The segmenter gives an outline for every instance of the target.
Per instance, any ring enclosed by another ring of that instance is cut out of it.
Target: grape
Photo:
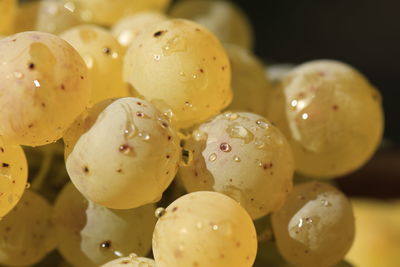
[[[341,62],[326,60],[307,62],[295,68],[285,76],[280,87],[275,89],[274,96],[269,104],[269,117],[283,132],[288,138],[294,153],[296,169],[300,173],[307,176],[322,178],[331,178],[341,176],[351,172],[363,165],[372,156],[381,140],[383,128],[383,115],[379,92],[357,71],[351,67]]]
[[[70,182],[63,189],[57,198],[54,210],[54,219],[56,230],[56,235],[59,242],[58,248],[65,259],[75,266],[83,266],[88,267],[103,264],[117,256],[129,255],[133,251],[139,255],[145,255],[151,249],[151,238],[155,223],[154,213],[156,207],[152,204],[143,206],[137,209],[125,210],[111,210],[88,201],[81,195]]]
[[[253,112],[263,116],[267,116],[267,101],[268,101],[271,88],[265,73],[263,64],[249,51],[236,45],[224,44],[231,63],[232,73],[232,78],[233,100],[228,109],[233,110],[239,110]]]
[[[22,266],[34,264],[40,261],[45,255],[56,247],[56,241],[54,237],[54,228],[51,221],[51,216],[52,208],[45,199],[31,190],[26,190],[21,199],[11,212],[0,221],[0,234],[1,238],[0,247],[0,263],[13,266]]]
[[[83,25],[72,28],[61,34],[61,37],[71,44],[80,54],[84,60],[89,70],[89,77],[92,82],[92,92],[91,103],[93,104],[105,99],[116,97],[122,97],[128,94],[126,86],[122,79],[122,56],[124,52],[123,48],[108,31],[96,26],[88,25]]]
[[[90,95],[90,88],[87,77],[87,69],[78,53],[67,43],[58,37],[50,34],[38,32],[23,32],[0,40],[0,78],[1,82],[0,95],[0,135],[16,143],[33,146],[42,145],[53,142],[62,137],[64,131],[85,108],[88,103]]]
[[[251,49],[253,46],[253,32],[248,18],[240,9],[231,2],[226,1],[204,0],[192,0],[190,1],[182,1],[177,3],[172,9],[170,13],[171,17],[188,19],[196,22],[204,26],[217,36],[222,42],[235,44],[246,49]]]
[[[243,112],[236,113],[226,112],[199,126],[185,144],[184,149],[191,153],[187,166],[182,166],[179,173],[180,178],[189,192],[206,190],[221,192],[237,200],[249,213],[254,220],[280,208],[292,187],[293,163],[291,151],[286,139],[279,130],[262,117],[256,114]]]
[[[36,30],[41,31],[58,34],[72,27],[83,23],[78,13],[75,9],[74,5],[70,2],[66,2],[58,0],[40,0],[40,6],[38,12],[36,26]]]
[[[339,262],[347,252],[351,246],[354,236],[354,218],[350,202],[346,199],[345,195],[333,187],[327,184],[315,182],[296,185],[292,192],[288,197],[283,207],[277,212],[272,215],[272,224],[277,243],[278,248],[283,257],[289,262],[297,266],[331,266]]]
[[[75,4],[80,13],[83,20],[90,23],[94,23],[109,26],[117,22],[121,18],[135,14],[139,12],[151,10],[160,11],[164,11],[168,6],[171,0],[147,0],[143,1],[133,0],[120,0],[116,1],[102,0],[71,0],[71,2]]]
[[[147,28],[157,23],[167,20],[167,17],[161,13],[153,12],[147,11],[149,12],[142,12],[132,16],[123,19],[119,21],[113,26],[112,31],[113,36],[115,37],[122,46],[127,47],[131,44],[134,39]]]
[[[253,265],[257,250],[257,240],[255,228],[251,219],[245,210],[233,200],[220,193],[203,191],[188,194],[178,199],[166,208],[165,212],[158,221],[153,236],[153,251],[157,267],[164,267],[213,266],[224,267],[249,267]]]
[[[15,32],[17,32],[30,31],[35,30],[36,26],[37,12],[38,13],[40,1],[27,1],[29,2],[23,1],[25,2],[20,2],[19,5],[16,16],[15,28]]]
[[[286,74],[290,72],[295,66],[294,64],[286,63],[282,64],[277,64],[269,65],[267,69],[265,70],[267,74],[273,85],[277,85],[284,78]]]
[[[124,62],[124,77],[137,91],[163,111],[170,108],[173,115],[173,119],[178,127],[188,127],[201,122],[218,113],[230,103],[232,96],[232,92],[230,88],[230,65],[224,49],[216,38],[203,27],[195,23],[185,20],[176,19],[158,23],[136,38],[128,50]]]
[[[99,204],[110,208],[123,209],[134,208],[149,203],[159,201],[163,192],[171,182],[176,174],[181,153],[178,135],[170,126],[169,120],[148,102],[137,98],[123,98],[113,101],[107,100],[98,104],[87,114],[83,114],[73,125],[64,138],[66,145],[66,167],[72,181],[87,198]]]
[[[25,189],[27,181],[28,172],[28,168],[26,158],[24,152],[20,146],[7,143],[0,137],[0,218],[6,215],[17,203],[20,199]]]
[[[14,27],[14,22],[17,9],[16,8],[17,4],[17,0],[0,0],[0,34],[8,34],[12,32]]]
[[[154,260],[146,258],[140,257],[138,257],[134,254],[128,257],[115,259],[101,266],[104,267],[156,267]]]

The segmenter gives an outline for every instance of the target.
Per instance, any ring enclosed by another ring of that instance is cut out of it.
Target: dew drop
[[[207,138],[207,133],[197,130],[193,131],[192,135],[194,139],[198,142],[202,140],[206,140]]]
[[[240,125],[235,123],[235,124],[230,125],[226,130],[230,137],[235,138],[242,139],[247,144],[253,140],[254,138],[254,137],[253,133],[246,128]]]
[[[264,129],[268,129],[269,128],[269,124],[266,122],[262,120],[257,120],[256,123],[257,125]]]
[[[256,148],[261,149],[265,146],[265,143],[263,141],[256,139],[254,143],[256,147]]]
[[[228,112],[224,114],[225,118],[232,121],[238,119],[239,117],[240,116],[236,113]]]
[[[209,161],[213,162],[217,159],[217,155],[214,153],[212,153],[209,157]]]
[[[159,61],[161,57],[160,55],[154,55],[154,59],[157,61]]]
[[[138,134],[140,138],[141,137],[143,140],[147,141],[150,140],[150,134],[143,132],[141,132]]]
[[[25,188],[28,189],[32,186],[31,185],[28,181],[28,184],[27,182]]]
[[[33,82],[35,86],[35,87],[40,88],[41,86],[40,82],[38,80],[34,80]]]
[[[105,249],[110,249],[112,245],[111,241],[110,240],[106,240],[108,241],[105,241],[100,244],[100,248]]]
[[[160,207],[156,209],[155,212],[155,216],[158,220],[159,219],[164,215],[165,215],[166,211],[165,208]]]
[[[241,161],[240,157],[239,157],[235,155],[233,158],[234,161],[236,162],[240,162]]]
[[[221,143],[220,146],[220,150],[224,152],[229,152],[233,149],[232,148],[229,144],[224,142],[225,143]]]
[[[180,36],[175,36],[173,37],[167,41],[167,43],[162,47],[163,53],[165,56],[169,56],[173,54],[175,52],[181,52],[186,50],[187,48],[186,40]]]
[[[305,120],[307,120],[309,118],[309,114],[307,113],[303,113],[302,115],[302,119]]]
[[[326,207],[331,206],[331,204],[328,200],[324,199],[322,201],[321,199],[321,204]]]

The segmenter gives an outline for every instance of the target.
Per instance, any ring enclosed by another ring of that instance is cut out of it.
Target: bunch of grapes
[[[382,138],[383,114],[379,93],[361,73],[347,64],[331,60],[316,60],[296,66],[273,78],[267,76],[262,62],[252,53],[253,35],[246,16],[233,4],[223,1],[182,1],[173,6],[168,14],[163,13],[171,3],[167,0],[117,1],[95,0],[47,0],[19,3],[11,0],[0,0],[0,74],[0,263],[9,266],[46,266],[219,267],[284,266],[290,265],[311,267],[345,266],[344,257],[352,245],[355,229],[352,206],[344,194],[334,187],[334,179],[354,171],[363,166],[375,152]],[[294,176],[304,177],[298,183]]]

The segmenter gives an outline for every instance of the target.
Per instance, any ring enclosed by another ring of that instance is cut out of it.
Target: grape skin
[[[87,23],[95,23],[101,25],[108,26],[112,25],[122,18],[135,14],[139,12],[152,10],[161,12],[165,10],[168,6],[171,0],[147,0],[143,1],[121,0],[116,1],[102,0],[72,0],[70,1],[76,5],[77,11],[79,11],[82,19]]]
[[[60,36],[75,48],[83,58],[89,70],[89,77],[92,83],[91,105],[103,100],[116,97],[123,97],[128,95],[127,87],[122,80],[122,57],[124,53],[124,49],[109,32],[99,27],[90,25],[85,25],[72,28],[61,34]]]
[[[56,235],[59,242],[58,249],[65,259],[75,266],[82,267],[98,266],[107,262],[113,259],[117,256],[126,255],[133,252],[139,255],[146,255],[149,251],[151,247],[151,238],[156,220],[154,216],[155,208],[153,204],[143,206],[137,209],[125,210],[111,210],[88,201],[78,192],[72,183],[68,183],[63,189],[57,198],[54,210],[54,219],[56,230]]]
[[[17,1],[15,0],[1,0],[0,3],[0,34],[9,34],[13,31],[15,20],[16,13],[17,9]]]
[[[199,266],[238,267],[249,267],[253,265],[257,250],[257,240],[255,228],[251,219],[247,213],[238,203],[222,194],[214,192],[204,192],[206,191],[187,194],[176,200],[166,208],[165,213],[158,221],[153,236],[153,252],[157,267],[167,267],[172,266],[176,267]]]
[[[2,238],[2,242],[0,242],[0,263],[12,266],[23,266],[35,264],[45,257],[45,255],[55,248],[57,244],[54,235],[54,228],[51,219],[52,208],[46,200],[38,194],[30,190],[26,190],[16,207],[0,221],[0,235]]]
[[[0,134],[11,141],[23,145],[36,146],[51,143],[61,138],[65,130],[73,121],[87,106],[90,98],[90,86],[87,77],[87,69],[81,57],[68,43],[56,36],[47,33],[35,32],[23,32],[0,40],[0,61],[4,63],[0,65],[0,79],[2,83],[0,90]]]
[[[217,39],[203,27],[193,22],[179,19],[173,19],[155,25],[136,38],[127,51],[124,61],[124,79],[129,83],[142,95],[163,111],[170,109],[174,123],[179,127],[186,128],[203,121],[212,116],[217,114],[231,102],[232,96],[230,85],[231,74],[229,61],[224,49]]]
[[[196,22],[202,25],[216,35],[222,42],[235,44],[246,49],[252,49],[254,41],[253,32],[248,18],[238,7],[231,2],[226,1],[204,0],[193,0],[189,1],[181,1],[172,7],[170,13],[171,17],[188,19]]]
[[[277,212],[272,214],[272,224],[278,248],[283,257],[289,262],[297,266],[332,266],[340,261],[345,255],[350,248],[354,238],[354,217],[351,205],[345,195],[332,186],[323,183],[313,182],[296,185],[292,192],[288,197],[283,207]]]
[[[191,154],[188,164],[180,169],[179,176],[189,192],[207,190],[223,193],[237,200],[249,213],[254,220],[280,208],[292,187],[292,179],[294,166],[290,146],[281,132],[264,118],[256,114],[244,112],[226,112],[215,117],[208,122],[200,125],[185,143],[184,149]]]
[[[17,11],[16,18],[15,32],[33,31],[36,27],[37,14],[39,9],[40,3],[40,1],[27,1],[29,2],[24,1],[19,3]]]
[[[246,111],[256,113],[263,116],[267,116],[267,104],[271,90],[271,86],[264,69],[263,63],[253,54],[249,51],[241,47],[230,44],[226,44],[224,45],[231,63],[232,75],[232,81],[233,99],[228,108],[230,110]]]
[[[298,172],[304,175],[317,178],[335,178],[352,172],[365,164],[375,151],[381,141],[383,129],[383,114],[379,92],[368,82],[364,76],[351,67],[341,62],[329,60],[321,60],[305,63],[295,68],[285,76],[280,85],[274,92],[269,105],[269,119],[277,125],[288,138],[294,153],[296,168]]]
[[[146,258],[140,257],[135,256],[137,255],[131,255],[131,256],[123,258],[119,258],[111,261],[101,266],[102,267],[156,267],[154,260]]]
[[[136,98],[122,98],[114,101],[108,100],[101,102],[78,119],[64,137],[66,148],[66,167],[72,181],[87,198],[99,204],[110,208],[121,209],[133,208],[158,201],[164,191],[172,181],[177,171],[181,151],[177,134],[170,124],[169,120],[149,103],[144,100]]]
[[[21,147],[17,145],[8,143],[0,136],[0,218],[4,216],[17,204],[21,197],[26,187],[27,180],[28,174],[28,167],[26,159],[25,154]]]

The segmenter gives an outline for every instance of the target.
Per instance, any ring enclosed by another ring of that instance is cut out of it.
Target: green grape
[[[0,78],[1,82],[0,95],[0,135],[18,144],[34,146],[51,143],[62,137],[65,130],[73,121],[87,106],[90,98],[90,87],[87,75],[87,69],[81,57],[68,43],[56,36],[47,33],[35,32],[23,32],[0,40]]]
[[[147,0],[143,1],[133,0],[116,0],[112,1],[106,0],[70,0],[70,2],[74,4],[79,11],[83,20],[88,23],[94,23],[109,26],[115,23],[122,18],[144,11],[149,11],[151,10],[163,12],[170,4],[171,0]]]
[[[285,76],[280,86],[276,88],[269,104],[269,119],[278,126],[288,138],[294,153],[295,163],[297,171],[306,176],[322,178],[331,178],[345,175],[361,167],[374,153],[381,140],[383,128],[383,114],[379,92],[357,71],[351,67],[341,62],[326,60],[307,62],[295,68]]]
[[[182,18],[194,21],[204,26],[217,36],[222,42],[235,44],[247,49],[252,49],[254,40],[252,29],[248,18],[238,7],[231,2],[226,1],[204,0],[192,0],[188,1],[182,1],[173,6],[170,15],[175,18]]]
[[[156,267],[154,260],[146,258],[141,257],[137,257],[134,253],[128,257],[120,258],[113,260],[101,266],[102,267]]]
[[[339,262],[345,255],[350,248],[354,238],[354,218],[351,205],[345,195],[332,186],[323,183],[313,182],[296,185],[293,190],[280,210],[272,215],[272,224],[279,251],[286,260],[296,266],[331,266]]]
[[[201,122],[212,116],[217,114],[230,103],[232,96],[230,85],[230,64],[223,47],[215,37],[200,25],[186,20],[176,19],[158,23],[136,38],[128,50],[124,62],[124,79],[128,82],[142,95],[163,111],[172,113],[172,118],[175,124],[179,127],[185,128]]]
[[[0,218],[6,215],[18,202],[22,196],[27,184],[28,168],[26,158],[23,150],[19,145],[15,145],[5,142],[0,135]]]
[[[39,8],[40,1],[23,1],[25,2],[20,2],[18,8],[16,15],[15,26],[15,32],[33,31],[36,27],[36,23],[37,15]]]
[[[34,264],[38,262],[42,259],[52,250],[56,247],[56,240],[54,236],[54,228],[51,219],[52,208],[46,200],[38,194],[30,190],[26,190],[21,199],[11,212],[0,221],[0,234],[1,238],[0,247],[0,263],[11,266],[24,266]]]
[[[199,126],[185,143],[184,149],[190,153],[188,163],[180,169],[179,176],[188,191],[215,191],[226,194],[239,202],[249,213],[254,220],[280,208],[292,187],[293,161],[290,146],[281,132],[264,118],[256,114],[243,112],[235,113],[227,112],[217,116],[210,121]]]
[[[231,63],[232,73],[232,80],[233,100],[228,109],[233,110],[237,110],[253,112],[263,116],[267,116],[267,103],[270,95],[271,87],[266,75],[262,62],[257,59],[255,55],[243,48],[232,44],[225,44],[225,48],[228,54]]]
[[[136,98],[124,98],[113,101],[109,100],[100,103],[76,120],[74,124],[64,137],[66,148],[66,167],[72,181],[85,197],[99,204],[110,208],[121,209],[133,208],[158,201],[164,191],[172,181],[177,171],[181,153],[179,137],[171,126],[168,118],[162,114],[149,103],[144,100]]]
[[[15,0],[0,0],[0,34],[8,34],[12,32],[14,28],[15,19],[17,8],[17,1]]]
[[[170,267],[207,266],[230,267],[249,267],[253,265],[257,250],[257,239],[254,225],[248,213],[236,202],[230,198],[220,193],[203,191],[188,194],[178,199],[168,206],[159,219],[156,225],[153,236],[153,252],[157,267]]]
[[[112,29],[112,34],[118,41],[122,46],[127,47],[131,44],[133,40],[147,28],[157,23],[167,20],[167,18],[164,14],[152,11],[142,12],[122,19],[115,24]]]
[[[152,234],[156,220],[154,216],[155,208],[153,204],[143,206],[136,209],[124,210],[111,210],[88,201],[78,192],[72,183],[68,183],[63,189],[57,198],[54,209],[54,220],[56,232],[56,236],[59,242],[58,249],[65,259],[74,266],[81,267],[99,266],[117,257],[126,256],[133,252],[139,255],[145,255],[150,251]]]
[[[108,31],[96,26],[88,25],[73,27],[59,36],[64,39],[72,45],[80,54],[84,60],[89,70],[89,77],[92,82],[92,90],[91,103],[94,104],[105,99],[116,97],[122,97],[128,95],[127,87],[122,79],[122,55],[125,53],[123,48]]]
[[[83,23],[79,14],[75,11],[75,7],[69,2],[65,2],[58,0],[41,0],[37,16],[36,26],[36,30],[56,34],[58,34],[70,28],[78,25]]]

